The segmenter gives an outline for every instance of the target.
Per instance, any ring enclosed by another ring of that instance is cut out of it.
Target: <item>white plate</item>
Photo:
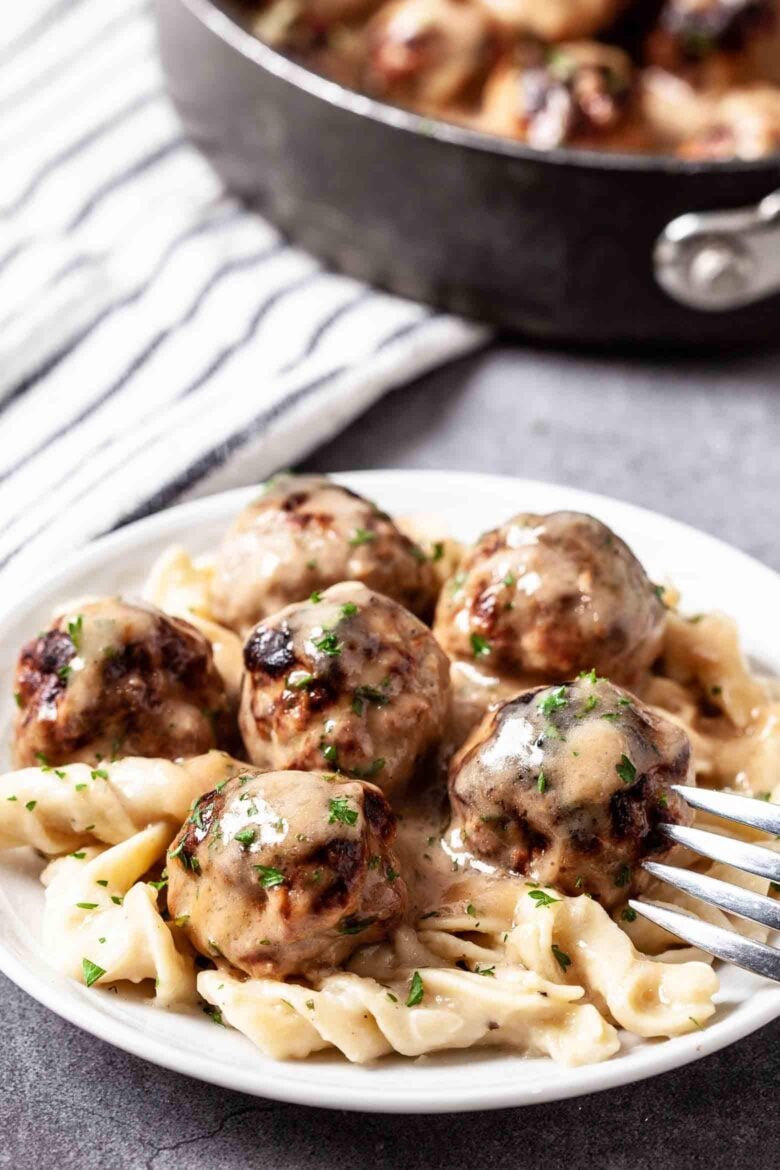
[[[410,1060],[388,1058],[372,1066],[355,1066],[335,1054],[293,1063],[267,1060],[238,1032],[217,1027],[202,1014],[159,1011],[137,996],[87,989],[51,970],[38,940],[43,898],[36,876],[41,866],[28,850],[0,855],[0,969],[33,997],[67,1019],[112,1044],[165,1067],[240,1091],[292,1102],[336,1108],[393,1112],[445,1112],[537,1103],[607,1089],[672,1069],[728,1045],[780,1015],[780,987],[732,968],[723,968],[717,1014],[703,1031],[666,1041],[627,1040],[621,1053],[606,1063],[568,1070],[545,1059],[530,1059],[478,1050]],[[771,671],[780,675],[780,641],[767,645],[767,632],[777,630],[780,579],[774,572],[715,539],[653,513],[592,494],[536,482],[464,473],[377,471],[335,477],[397,514],[438,513],[452,534],[468,540],[517,511],[583,510],[597,515],[627,540],[655,580],[671,578],[682,591],[684,608],[694,612],[718,607],[738,618],[746,651]],[[43,583],[31,582],[24,598],[9,598],[0,625],[0,743],[8,743],[13,712],[12,669],[20,644],[46,622],[54,602],[88,593],[138,592],[149,564],[171,542],[181,543],[196,554],[212,548],[231,518],[255,492],[243,489],[174,508],[97,542],[62,566]]]

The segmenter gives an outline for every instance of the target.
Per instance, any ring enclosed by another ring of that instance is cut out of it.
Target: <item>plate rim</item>
[[[763,995],[748,1019],[731,1014],[709,1029],[652,1044],[640,1050],[648,1055],[636,1063],[618,1059],[561,1071],[566,1074],[535,1092],[532,1084],[472,1085],[468,1089],[425,1088],[418,1100],[413,1087],[376,1089],[370,1084],[371,1067],[355,1066],[365,1073],[366,1085],[355,1089],[329,1085],[319,1065],[311,1065],[317,1079],[284,1078],[284,1068],[292,1062],[272,1062],[274,1077],[252,1065],[230,1064],[212,1055],[196,1055],[136,1028],[132,1023],[107,1014],[86,998],[86,989],[79,989],[85,1000],[78,1019],[73,1019],[62,985],[72,982],[51,968],[49,975],[33,970],[0,939],[0,970],[18,987],[54,1013],[101,1040],[159,1066],[225,1088],[288,1103],[361,1112],[402,1113],[449,1113],[515,1107],[582,1096],[641,1081],[703,1058],[756,1031],[780,1015],[780,987],[775,995]],[[691,535],[708,543],[714,553],[738,559],[749,571],[762,573],[773,586],[780,587],[780,573],[717,537],[652,509],[565,484],[471,471],[408,468],[341,471],[328,476],[370,494],[375,481],[422,479],[471,485],[488,484],[492,490],[572,493],[572,509],[598,508],[600,504],[642,520],[674,527],[680,536]],[[196,498],[152,514],[84,545],[36,581],[32,594],[0,609],[0,637],[64,578],[128,551],[195,518],[227,517],[257,492],[257,484]],[[13,575],[9,574],[6,596],[14,594]],[[7,902],[7,892],[0,887],[0,896]],[[306,1062],[294,1062],[299,1070]]]

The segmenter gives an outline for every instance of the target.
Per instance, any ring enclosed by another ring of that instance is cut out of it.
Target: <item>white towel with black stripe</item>
[[[331,273],[223,192],[213,171],[186,141],[163,88],[146,0],[28,0],[5,8],[0,26],[0,471],[0,572],[28,575],[101,533],[184,497],[259,479],[302,458],[391,388],[484,342],[486,330]]]

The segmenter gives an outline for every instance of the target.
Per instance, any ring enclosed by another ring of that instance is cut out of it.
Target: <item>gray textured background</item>
[[[327,1112],[256,1100],[160,1070],[88,1036],[45,1010],[3,978],[0,1002],[0,1165],[35,1170],[173,1168],[296,1170],[452,1167],[615,1170],[661,1166],[662,1170],[775,1165],[780,1134],[780,1021],[715,1056],[664,1077],[594,1097],[525,1109],[447,1117],[389,1117]],[[657,509],[716,534],[780,569],[777,496],[780,477],[780,354],[752,354],[701,361],[676,357],[656,360],[560,353],[501,345],[397,391],[306,463],[323,471],[384,466],[472,469],[541,478],[604,492]]]

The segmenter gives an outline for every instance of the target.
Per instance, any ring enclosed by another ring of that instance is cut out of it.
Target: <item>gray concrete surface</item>
[[[657,1079],[601,1095],[527,1109],[446,1117],[388,1117],[333,1113],[257,1100],[171,1074],[112,1048],[59,1019],[3,978],[0,999],[0,1166],[33,1170],[137,1170],[245,1170],[364,1170],[426,1170],[447,1165],[485,1170],[629,1170],[775,1166],[780,1136],[780,1022],[705,1060]],[[780,569],[780,533],[777,502],[780,479],[780,355],[764,354],[712,359],[635,360],[499,346],[395,392],[306,463],[323,471],[379,466],[469,468],[542,478],[597,490],[652,507],[715,533]]]

